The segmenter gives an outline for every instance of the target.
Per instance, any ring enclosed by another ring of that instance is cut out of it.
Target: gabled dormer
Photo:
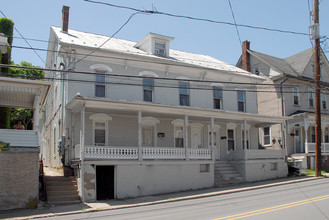
[[[141,40],[135,45],[135,47],[144,51],[150,54],[163,57],[169,57],[169,48],[170,42],[175,38],[166,36],[153,33],[149,33]]]

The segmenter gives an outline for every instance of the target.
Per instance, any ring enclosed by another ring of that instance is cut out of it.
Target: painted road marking
[[[325,195],[323,196],[317,197],[299,201],[291,203],[289,203],[277,206],[267,208],[239,214],[224,217],[213,219],[216,220],[221,220],[228,219],[232,220],[237,219],[248,217],[261,214],[267,213],[284,209],[302,205],[323,200],[329,199],[329,195]]]

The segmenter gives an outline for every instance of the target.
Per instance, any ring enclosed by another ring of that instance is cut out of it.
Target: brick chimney
[[[71,8],[67,6],[63,6],[62,11],[62,31],[64,32],[68,32],[68,28],[69,16],[69,8]]]
[[[249,54],[247,50],[250,50],[250,42],[248,41],[244,41],[242,44],[242,69],[243,69],[250,72],[250,58]]]

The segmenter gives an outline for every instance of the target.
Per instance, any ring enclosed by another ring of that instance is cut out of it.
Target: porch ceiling
[[[0,77],[0,106],[9,107],[15,107],[30,108],[30,109],[34,108],[35,100],[35,96],[40,96],[40,103],[43,104],[48,92],[51,85],[50,83],[46,82],[32,80],[16,79],[4,77]]]
[[[133,102],[113,100],[94,98],[84,97],[77,94],[65,107],[73,112],[79,112],[82,106],[84,105],[88,111],[99,112],[107,111],[111,114],[118,114],[137,115],[138,110],[142,112],[143,116],[151,116],[159,118],[169,117],[176,118],[183,118],[187,114],[191,120],[202,121],[212,118],[216,120],[231,122],[240,122],[246,120],[248,124],[258,125],[259,126],[282,123],[287,117],[267,116],[255,114],[236,112],[226,111],[211,109],[205,109],[193,107],[175,106],[160,104],[141,102]]]

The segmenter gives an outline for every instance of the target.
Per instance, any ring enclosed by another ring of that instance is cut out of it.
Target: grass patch
[[[307,169],[306,172],[308,175],[315,175],[315,171],[313,170]],[[328,172],[324,170],[321,170],[321,175],[325,174],[326,173]]]

